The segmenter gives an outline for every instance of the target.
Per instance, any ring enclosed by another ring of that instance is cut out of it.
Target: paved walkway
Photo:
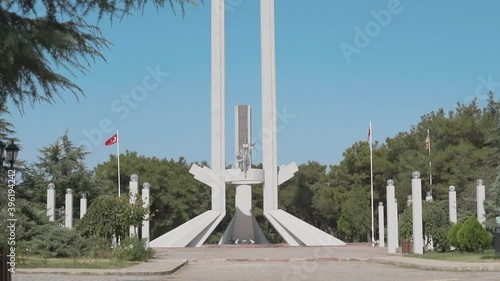
[[[349,261],[356,262],[367,262],[425,270],[448,271],[479,271],[500,272],[500,262],[486,262],[470,263],[442,261],[405,257],[401,254],[389,255],[386,248],[380,248],[365,244],[352,244],[346,246],[324,247],[255,246],[228,246],[212,247],[165,249],[157,249],[157,255],[154,260],[128,268],[120,269],[18,269],[17,272],[23,274],[60,274],[83,275],[133,275],[137,276],[152,275],[170,275],[185,266],[189,262],[193,263],[204,262],[215,262],[232,264],[237,263],[243,264],[254,263],[289,263]]]

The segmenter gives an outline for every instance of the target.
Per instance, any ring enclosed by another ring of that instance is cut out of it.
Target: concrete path
[[[189,264],[196,264],[210,262],[220,264],[252,264],[259,265],[282,263],[298,264],[317,263],[326,264],[334,262],[351,262],[355,263],[364,262],[424,270],[447,271],[477,271],[500,272],[500,262],[486,262],[470,263],[442,261],[405,257],[400,254],[392,255],[387,254],[386,248],[380,248],[365,244],[353,244],[345,246],[319,247],[304,247],[274,246],[267,247],[259,246],[231,246],[171,249],[157,249],[157,255],[154,260],[124,269],[18,269],[17,272],[23,274],[59,274],[82,275],[119,275],[136,276],[159,275],[170,275]]]

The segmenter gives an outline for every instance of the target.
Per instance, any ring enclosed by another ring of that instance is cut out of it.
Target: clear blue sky
[[[339,163],[345,149],[357,140],[366,140],[369,121],[373,121],[373,139],[381,142],[401,131],[406,131],[426,113],[441,108],[452,109],[457,101],[466,102],[477,94],[483,106],[486,88],[475,89],[481,84],[478,77],[500,82],[500,37],[497,32],[500,1],[493,0],[475,1],[444,1],[404,0],[391,9],[391,19],[375,30],[373,11],[387,10],[392,1],[276,0],[276,38],[278,110],[295,115],[278,135],[279,165],[295,161],[300,164],[312,160],[327,164]],[[53,143],[68,129],[71,138],[77,145],[89,141],[84,132],[98,131],[101,120],[107,120],[120,130],[120,151],[130,150],[149,156],[173,158],[184,156],[189,161],[210,160],[210,0],[203,6],[187,9],[185,17],[173,15],[169,8],[161,10],[147,9],[112,25],[104,18],[100,24],[104,34],[114,45],[104,52],[108,62],[96,61],[89,76],[79,75],[73,80],[85,90],[87,96],[78,102],[69,94],[54,105],[38,105],[33,109],[27,107],[23,117],[11,106],[12,116],[8,118],[15,126],[23,145],[20,157],[29,161],[35,161],[40,147]],[[234,105],[251,104],[254,112],[254,135],[258,136],[260,128],[260,24],[259,1],[255,0],[230,1],[226,17],[227,125],[227,161],[232,163],[234,147]],[[171,74],[147,92],[147,96],[125,115],[121,96],[131,94],[135,87],[142,85],[149,66]],[[89,168],[108,159],[110,154],[116,153],[116,147],[105,147],[103,142],[115,133],[108,131],[94,137],[98,144],[90,146],[91,154],[86,162]],[[356,26],[363,31],[367,26],[372,32],[368,44],[355,44]],[[340,47],[342,43],[360,47],[348,60]],[[259,163],[262,158],[258,153],[254,159]]]

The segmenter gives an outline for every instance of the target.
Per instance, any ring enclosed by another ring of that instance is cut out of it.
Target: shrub
[[[467,252],[482,252],[487,249],[491,248],[491,238],[489,233],[479,222],[474,216],[470,216],[463,224],[458,231],[456,236],[459,250]]]
[[[90,239],[79,236],[76,231],[61,227],[55,224],[47,224],[34,227],[31,231],[34,234],[29,241],[22,241],[24,250],[33,255],[41,256],[45,258],[75,258],[87,255],[89,253],[93,243]]]
[[[413,231],[412,226],[413,219],[412,214],[412,210],[411,206],[407,206],[403,212],[400,217],[399,224],[399,235],[400,239],[405,240],[411,240],[412,238]]]
[[[143,241],[136,237],[128,237],[121,241],[120,246],[117,247],[114,252],[114,257],[119,260],[126,261],[146,261],[154,256],[154,250],[150,248],[146,249],[145,244]]]
[[[454,224],[448,232],[448,235],[447,235],[450,245],[456,248],[459,248],[459,244],[457,236],[458,232],[463,225],[463,222],[456,222],[458,223]]]

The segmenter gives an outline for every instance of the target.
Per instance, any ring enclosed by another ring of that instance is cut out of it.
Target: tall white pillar
[[[412,173],[413,180],[412,178],[412,196],[413,226],[413,254],[423,254],[424,241],[423,240],[423,231],[422,208],[422,195],[420,173],[416,171]]]
[[[391,178],[387,182],[387,212],[387,239],[388,253],[392,254],[396,254],[396,228],[395,205],[395,191],[394,182]]]
[[[264,211],[269,210],[278,210],[278,179],[277,170],[278,166],[277,159],[277,145],[276,82],[275,59],[275,43],[274,0],[261,0],[261,40],[262,94],[262,137],[263,159],[263,167],[265,175],[264,184]]]
[[[150,237],[150,223],[149,219],[150,203],[150,184],[147,182],[143,184],[142,194],[143,206],[147,211],[147,213],[144,218],[142,225],[142,240],[145,241],[146,247],[150,248],[149,247]]]
[[[225,214],[226,200],[226,194],[225,183],[223,179],[223,175],[226,166],[225,141],[226,130],[225,123],[226,108],[225,107],[225,5],[224,0],[212,0],[211,29],[211,117],[211,154],[212,164],[211,168],[213,172],[215,186],[212,193],[212,202],[211,206],[213,210],[222,212],[222,218]]]
[[[86,214],[87,210],[87,201],[86,194],[82,194],[81,196],[80,203],[80,220]]]
[[[485,196],[485,188],[484,183],[482,179],[478,179],[477,182],[476,190],[477,198],[477,218],[480,223],[484,226],[486,221],[485,216],[485,210],[484,206]]]
[[[396,223],[395,230],[395,234],[396,240],[395,238],[396,244],[396,248],[399,247],[399,215],[398,208],[397,199],[395,199],[395,225]]]
[[[379,202],[378,211],[378,217],[379,235],[379,247],[385,247],[385,232],[384,213],[384,209],[383,202]]]
[[[65,200],[65,227],[69,229],[72,229],[73,225],[73,193],[72,189],[68,188],[66,191]]]
[[[139,178],[137,174],[132,174],[130,178],[129,186],[129,190],[130,198],[129,200],[130,204],[135,204],[137,200],[138,190],[138,180]],[[129,237],[137,236],[137,226],[130,226],[129,233]]]
[[[457,200],[456,195],[455,186],[450,186],[449,189],[449,219],[453,224],[457,223]]]
[[[54,183],[50,183],[48,184],[47,195],[47,215],[49,219],[49,221],[55,221],[56,198],[55,187]]]

